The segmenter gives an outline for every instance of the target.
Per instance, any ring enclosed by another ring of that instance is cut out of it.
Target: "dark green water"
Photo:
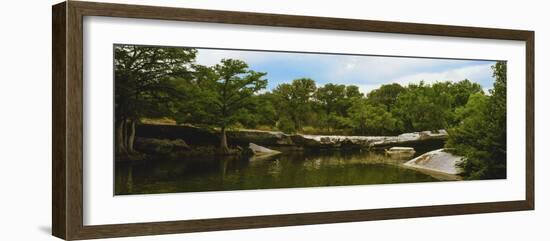
[[[295,151],[259,160],[250,160],[246,158],[190,158],[169,161],[160,159],[135,162],[115,162],[115,195],[213,191],[258,189],[354,185],[402,183],[438,181],[431,176],[409,169],[403,168],[399,164],[409,159],[390,158],[380,153],[353,151],[349,152],[333,151],[329,152],[299,152]]]

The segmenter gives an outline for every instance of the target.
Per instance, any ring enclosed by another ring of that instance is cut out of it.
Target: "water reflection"
[[[383,153],[359,151],[319,151],[315,152],[301,151],[286,151],[282,154],[260,159],[252,159],[237,157],[188,158],[179,160],[168,160],[160,158],[137,162],[116,162],[115,167],[115,194],[137,194],[183,192],[214,191],[256,189],[329,186],[397,183],[438,181],[430,176],[414,170],[404,168],[399,165],[409,159],[384,155]]]

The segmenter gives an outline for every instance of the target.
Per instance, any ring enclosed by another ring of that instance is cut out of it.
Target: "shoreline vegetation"
[[[268,91],[266,73],[250,69],[246,62],[236,59],[224,59],[212,66],[198,65],[195,60],[201,49],[189,48],[115,45],[115,161],[145,159],[148,154],[176,155],[180,157],[212,154],[225,156],[249,154],[250,143],[268,146],[287,146],[297,148],[321,149],[326,148],[374,149],[398,146],[427,145],[433,140],[439,145],[429,151],[445,147],[454,155],[463,157],[457,165],[462,171],[461,176],[465,179],[489,179],[506,178],[506,62],[498,61],[492,68],[495,81],[492,89],[486,93],[479,84],[466,79],[457,82],[443,81],[428,84],[422,81],[404,86],[397,83],[384,84],[368,93],[362,93],[356,85],[330,84],[319,85],[312,78],[302,77],[281,84]]]
[[[387,155],[396,156],[404,160],[413,156],[415,147],[434,148],[442,147],[449,134],[444,130],[406,133],[395,136],[353,136],[319,135],[287,134],[276,131],[248,130],[227,130],[228,143],[233,143],[229,148],[229,153],[223,153],[215,146],[219,141],[219,130],[198,128],[190,125],[160,124],[156,121],[146,120],[150,124],[141,124],[137,130],[141,135],[136,135],[136,145],[139,150],[154,156],[169,159],[179,160],[183,157],[241,156],[246,156],[255,161],[263,160],[286,151],[332,151],[361,150],[371,152],[383,152]],[[441,180],[460,180],[459,172],[449,172],[448,161],[452,161],[453,166],[456,160],[445,159],[439,160],[435,158],[435,162],[446,167],[446,169],[431,166],[434,161],[426,165],[422,163],[408,165],[406,164],[423,156],[421,156],[410,161],[391,163],[423,172]],[[117,161],[137,161],[147,159],[147,155],[131,156],[127,155],[118,157]],[[195,139],[194,145],[189,145],[181,138],[191,136]],[[444,152],[441,148],[438,152]],[[277,149],[271,150],[266,147]],[[410,146],[405,148],[399,146]]]

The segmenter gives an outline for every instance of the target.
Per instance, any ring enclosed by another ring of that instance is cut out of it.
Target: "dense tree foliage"
[[[220,149],[223,154],[229,152],[226,134],[227,128],[244,128],[282,131],[288,133],[367,135],[394,135],[406,132],[446,129],[450,136],[447,146],[466,158],[462,164],[466,177],[474,179],[505,177],[506,143],[506,62],[499,62],[493,67],[495,82],[489,93],[484,93],[480,85],[466,79],[458,82],[439,82],[428,84],[422,81],[415,84],[402,85],[394,83],[384,85],[364,95],[357,86],[327,83],[322,85],[309,78],[301,78],[280,84],[271,90],[266,90],[267,84],[266,73],[252,71],[245,62],[235,59],[224,59],[212,66],[203,66],[195,63],[197,50],[190,48],[166,48],[125,45],[116,45],[115,50],[115,127],[116,147],[117,153],[134,153],[133,142],[136,126],[142,118],[169,118],[181,123],[214,128],[220,133]]]
[[[387,111],[391,111],[397,100],[399,95],[407,89],[396,83],[382,85],[377,89],[373,90],[366,95],[370,103],[380,106],[382,105],[386,107]]]
[[[321,123],[326,130],[343,129],[352,127],[349,117],[348,111],[355,101],[357,101],[363,97],[363,95],[357,86],[349,85],[350,86],[332,84],[330,83],[319,88],[315,94],[315,98],[317,106],[320,111],[319,116]]]
[[[178,101],[183,93],[176,91],[170,83],[171,79],[175,77],[184,78],[190,78],[189,65],[196,55],[196,49],[178,48],[164,48],[128,45],[116,45],[114,49],[115,59],[115,77],[116,81],[115,102],[115,109],[116,149],[117,153],[134,152],[133,146],[135,133],[135,126],[140,117],[163,117],[172,115],[170,107],[173,103]]]
[[[316,90],[316,86],[314,80],[307,78],[300,79],[297,79],[288,84],[279,84],[276,89],[272,90],[275,97],[275,104],[279,110],[279,114],[284,115],[283,124],[282,122],[283,128],[290,131],[301,130],[304,124],[306,123],[312,112],[312,97]]]
[[[354,133],[361,135],[386,135],[390,133],[393,133],[400,128],[398,128],[398,120],[394,118],[391,112],[388,112],[385,105],[374,105],[370,103],[367,99],[359,99],[354,102],[354,104],[350,107],[349,112],[351,121],[351,125],[354,129]]]
[[[263,79],[265,73],[257,72],[248,69],[248,65],[244,62],[240,60],[230,59],[223,59],[220,63],[210,68],[203,66],[194,66],[196,79],[194,83],[186,83],[189,87],[182,86],[181,90],[185,91],[186,87],[193,91],[190,94],[194,100],[190,102],[181,102],[180,105],[181,110],[177,116],[178,122],[187,122],[199,124],[213,125],[220,128],[220,148],[223,153],[229,153],[226,135],[226,128],[237,123],[246,121],[252,119],[250,112],[249,106],[254,104],[253,99],[253,95],[267,86],[267,80]]]
[[[456,113],[460,121],[457,126],[449,129],[449,139],[446,145],[455,149],[456,153],[465,157],[461,166],[463,167],[465,176],[470,179],[481,179],[502,178],[506,177],[506,62],[498,62],[493,68],[495,80],[493,88],[488,96],[478,93],[469,96],[467,104],[463,107],[457,108]]]

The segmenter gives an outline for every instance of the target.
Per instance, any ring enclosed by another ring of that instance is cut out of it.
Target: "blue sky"
[[[319,87],[327,83],[357,85],[363,93],[367,93],[383,84],[396,83],[403,85],[411,83],[417,83],[422,80],[428,83],[433,83],[437,81],[450,81],[455,82],[466,79],[479,83],[485,90],[491,89],[494,81],[490,67],[496,61],[474,60],[460,60],[440,59],[372,56],[344,55],[308,53],[297,53],[254,51],[205,49],[198,49],[197,63],[209,66],[219,63],[222,58],[232,58],[242,60],[249,64],[250,69],[260,72],[267,72],[268,86],[267,90],[273,90],[278,84],[290,82],[294,79],[306,77],[314,79]]]

